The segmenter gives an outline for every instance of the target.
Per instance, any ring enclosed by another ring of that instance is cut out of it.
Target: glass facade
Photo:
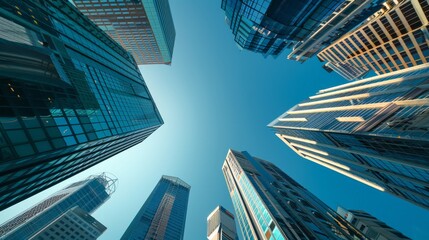
[[[240,152],[230,149],[222,168],[233,203],[241,230],[243,234],[243,239],[266,239],[270,240],[297,239],[365,239],[364,235],[343,219],[334,211],[270,162],[252,156],[245,152]]]
[[[320,24],[315,32],[296,44],[293,48],[292,52],[288,55],[288,59],[304,62],[311,57],[348,32],[357,26],[377,11],[381,10],[386,0],[353,0],[351,1],[345,1],[328,17]]]
[[[337,212],[345,219],[363,232],[369,239],[374,240],[390,239],[401,240],[410,240],[410,239],[397,230],[392,228],[385,223],[376,218],[370,214],[364,211],[360,210],[347,210],[338,206]]]
[[[207,218],[207,240],[238,240],[238,236],[237,236],[235,223],[233,214],[221,206],[219,206],[212,211]]]
[[[233,33],[235,42],[241,48],[256,52],[261,53],[265,56],[276,56],[282,52],[285,47],[290,47],[297,41],[301,41],[313,32],[323,21],[327,17],[344,1],[340,0],[255,0],[250,1],[232,0],[222,0],[221,7],[225,12],[226,21]]]
[[[309,160],[382,191],[385,191],[425,208],[429,208],[429,77],[429,63],[403,70],[352,82],[323,90],[289,110],[270,124],[280,139],[299,155]]]
[[[4,209],[141,142],[160,126],[163,122],[138,68],[132,56],[67,1],[27,1],[9,0],[0,2],[0,55],[3,60],[0,64],[0,163],[0,210]]]
[[[0,239],[7,240],[28,239],[35,236],[38,232],[56,220],[60,216],[76,206],[88,213],[92,213],[107,200],[109,199],[111,194],[115,191],[116,186],[115,185],[116,180],[103,174],[96,176],[92,176],[87,179],[86,180],[74,183],[52,195],[46,199],[20,214],[19,215],[0,225]]]
[[[175,29],[168,0],[150,0],[134,1],[128,0],[124,1],[110,0],[95,0],[91,1],[81,0],[71,0],[77,8],[131,53],[138,64],[171,64],[175,38]]]
[[[356,80],[366,75],[369,71],[379,75],[427,63],[429,59],[429,48],[428,41],[429,35],[428,28],[429,6],[427,1],[401,0],[403,1],[388,1],[382,11],[378,12],[357,28],[342,37],[337,41],[333,43],[318,54],[319,59],[328,63],[326,66],[334,70],[342,76],[349,80]]]
[[[160,239],[179,240],[183,240],[190,189],[189,185],[177,177],[163,176],[154,189],[121,238],[121,240],[136,240],[140,239],[149,240]]]

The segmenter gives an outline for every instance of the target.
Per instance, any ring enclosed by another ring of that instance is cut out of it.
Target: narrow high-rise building
[[[369,239],[374,240],[385,240],[389,239],[402,240],[411,240],[400,232],[392,228],[383,222],[366,212],[361,210],[347,210],[341,207],[337,207],[337,213],[339,214],[349,222],[353,224],[357,228],[365,234]]]
[[[49,227],[51,224],[64,214],[70,216],[77,212],[92,213],[105,202],[116,189],[115,183],[117,179],[112,178],[104,174],[92,176],[85,180],[74,183],[59,191],[8,221],[0,225],[0,239],[5,240],[30,239],[35,236],[46,227],[53,229],[56,225]],[[79,210],[67,212],[77,206]],[[69,227],[76,227],[71,225]],[[56,239],[54,234],[54,239]],[[48,237],[47,239],[52,239]]]
[[[222,0],[221,7],[225,12],[226,23],[228,24],[234,36],[234,40],[240,48],[256,52],[261,53],[265,56],[277,56],[283,51],[285,47],[291,47],[295,42],[303,40],[313,33],[324,21],[330,15],[342,4],[347,1],[341,0],[257,0],[250,3],[244,2],[240,0]]]
[[[304,62],[308,59],[351,30],[357,26],[377,11],[381,10],[387,0],[352,0],[350,1],[345,1],[328,17],[319,25],[316,31],[315,31],[303,40],[294,45],[292,52],[288,55],[288,59]]]
[[[221,206],[218,206],[211,212],[207,218],[207,236],[208,240],[238,240],[234,218],[234,215],[227,210]]]
[[[425,208],[429,210],[429,64],[423,64],[415,67],[348,83],[319,91],[316,95],[311,96],[306,100],[295,106],[274,120],[269,126],[275,130],[277,136],[288,146],[299,155],[306,159],[379,190],[387,192]]]
[[[138,68],[130,54],[67,1],[31,1],[9,0],[0,2],[0,57],[2,61],[0,68],[0,209],[4,209],[109,158],[114,155],[141,142],[164,123]]]
[[[162,177],[142,207],[132,221],[121,238],[121,240],[132,240],[143,239],[145,240],[154,239],[183,240],[186,218],[188,202],[190,190],[190,186],[182,180],[176,177],[166,176],[162,176]]]
[[[328,206],[270,162],[252,156],[246,152],[240,152],[230,149],[222,168],[240,227],[244,239],[275,240],[293,239],[365,239],[365,236]]]
[[[429,6],[426,1],[410,0],[397,0],[393,1],[388,1],[383,10],[375,14],[357,28],[341,37],[318,54],[319,59],[327,62],[325,66],[326,69],[335,71],[342,76],[349,80],[355,80],[360,78],[371,72],[378,75],[395,71],[427,63],[429,59],[429,37],[428,28]]]
[[[130,0],[126,1],[108,0],[94,0],[90,1],[84,0],[72,0],[76,7],[89,18],[132,54],[138,64],[171,64],[176,33],[168,0]]]
[[[37,240],[60,239],[70,240],[77,239],[94,240],[98,238],[107,228],[99,222],[94,218],[87,212],[78,207],[74,207],[63,214],[41,230],[34,236],[28,239],[31,240]]]

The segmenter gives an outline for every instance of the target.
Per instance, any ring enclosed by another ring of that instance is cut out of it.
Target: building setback
[[[341,207],[337,207],[337,213],[339,214],[349,222],[353,224],[357,228],[363,232],[369,239],[374,240],[385,240],[389,239],[402,240],[410,240],[410,239],[398,231],[390,227],[383,222],[374,217],[368,213],[364,211],[360,210],[347,210]]]
[[[35,236],[46,227],[51,228],[49,225],[64,214],[68,215],[73,213],[67,212],[77,206],[80,210],[71,210],[74,212],[78,212],[82,211],[86,213],[92,213],[100,206],[109,199],[116,189],[115,181],[118,181],[104,174],[96,176],[92,176],[82,181],[76,182],[59,191],[13,218],[6,222],[0,225],[0,239],[5,240],[29,239]]]
[[[63,214],[48,225],[40,231],[33,237],[29,238],[29,240],[42,240],[59,239],[72,240],[77,239],[94,240],[98,238],[107,228],[91,216],[87,212],[83,210],[78,207],[74,207]]]
[[[309,160],[381,191],[385,191],[419,206],[429,209],[429,77],[429,64],[423,64],[415,67],[348,83],[319,91],[316,95],[311,96],[306,100],[295,106],[274,120],[269,126],[275,130],[277,136],[297,154]]]
[[[237,237],[235,222],[233,214],[221,206],[218,206],[211,212],[207,218],[207,240],[238,240],[238,235]]]
[[[270,55],[275,56],[279,55],[286,47],[290,47],[295,43],[304,39],[313,33],[319,26],[338,6],[344,2],[343,0],[257,0],[250,3],[238,0],[222,0],[221,7],[225,12],[225,18],[234,36],[234,40],[240,48],[263,54],[265,57]]]
[[[132,54],[138,64],[171,64],[175,38],[175,29],[168,0],[131,0],[127,1],[107,0],[94,0],[90,1],[82,0],[72,0],[76,7],[85,15],[89,18]]]
[[[287,239],[365,239],[365,236],[315,196],[287,175],[272,163],[252,156],[246,152],[240,152],[230,149],[222,168],[242,234],[244,239],[268,239],[272,240]]]
[[[160,126],[163,122],[138,68],[131,55],[67,1],[27,1],[12,0],[0,2],[0,56],[3,60],[0,66],[0,160],[0,211],[78,173],[116,154],[141,142]]]
[[[429,59],[429,36],[428,27],[429,5],[425,0],[399,0],[397,1],[388,1],[383,11],[378,12],[367,21],[357,28],[342,37],[333,43],[318,54],[319,59],[327,62],[325,68],[334,70],[339,74],[349,80],[356,80],[366,75],[367,73],[372,72],[378,75],[392,72],[427,63]]]
[[[129,226],[121,238],[121,240],[156,239],[183,240],[186,218],[187,209],[190,187],[187,183],[176,177],[166,176],[162,176],[162,177]]]

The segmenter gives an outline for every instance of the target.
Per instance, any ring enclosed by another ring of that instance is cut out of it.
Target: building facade
[[[94,240],[98,238],[106,229],[106,227],[96,220],[96,219],[89,215],[89,213],[83,210],[78,207],[74,207],[69,210],[63,214],[41,230],[33,237],[29,238],[29,240],[46,240],[57,239],[72,240],[77,239]]]
[[[117,179],[112,178],[104,174],[96,176],[91,176],[85,180],[74,183],[59,191],[13,218],[6,222],[0,225],[0,239],[5,240],[29,239],[35,236],[46,227],[71,209],[77,206],[83,211],[88,213],[92,213],[106,201],[107,201],[116,189],[115,183]]]
[[[130,54],[82,14],[68,1],[25,1],[11,0],[0,2],[0,55],[3,60],[0,66],[0,160],[0,211],[141,142],[164,123],[137,66]]]
[[[145,240],[156,239],[183,240],[190,189],[190,185],[189,185],[177,177],[163,176],[162,177],[142,207],[132,221],[121,238],[121,240],[134,240],[141,239]]]
[[[238,235],[237,237],[235,222],[233,214],[221,206],[218,206],[211,212],[207,218],[207,236],[208,240],[238,240]]]
[[[230,149],[222,168],[242,234],[244,239],[272,240],[287,239],[365,239],[365,236],[315,196],[287,175],[272,163],[252,156],[246,152],[240,152]]]
[[[175,29],[168,0],[129,0],[125,1],[109,0],[98,0],[94,1],[76,0],[72,0],[76,7],[89,18],[132,54],[138,64],[171,64],[175,38]]]
[[[382,9],[386,1],[387,0],[353,0],[351,1],[345,1],[328,17],[319,25],[316,31],[301,41],[294,45],[292,52],[288,55],[288,59],[304,62],[311,57],[357,26],[373,14]]]
[[[361,210],[348,210],[341,207],[337,207],[337,213],[339,214],[349,222],[353,224],[357,228],[365,234],[369,239],[374,240],[386,240],[390,239],[401,240],[410,240],[410,239],[398,231],[392,228],[383,222],[366,212]]]
[[[315,95],[295,106],[268,125],[275,130],[277,136],[287,145],[300,156],[381,191],[385,191],[429,210],[429,63],[411,68],[352,82],[322,90]]]
[[[265,57],[270,55],[275,56],[279,55],[286,47],[290,47],[295,43],[304,39],[313,33],[322,22],[327,17],[341,4],[345,1],[341,0],[258,0],[250,2],[238,0],[222,0],[221,7],[225,12],[225,18],[234,36],[234,40],[240,48],[264,54]]]
[[[429,37],[428,26],[429,6],[426,1],[412,0],[400,0],[396,1],[388,1],[382,11],[378,12],[367,21],[357,28],[342,37],[327,47],[318,54],[319,59],[327,62],[325,67],[332,69],[342,76],[349,80],[355,80],[363,77],[368,73],[374,73],[377,75],[388,73],[427,63],[429,59]]]

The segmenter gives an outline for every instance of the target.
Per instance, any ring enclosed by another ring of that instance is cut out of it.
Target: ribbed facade
[[[30,239],[35,236],[38,232],[42,230],[71,209],[77,206],[82,210],[88,213],[92,213],[107,200],[108,200],[116,188],[115,183],[117,181],[103,174],[96,176],[92,176],[86,180],[74,183],[59,191],[8,221],[0,225],[0,239],[5,240]]]
[[[171,64],[175,38],[175,30],[168,0],[127,0],[123,1],[111,0],[97,0],[93,1],[77,0],[72,0],[75,5],[78,9],[95,23],[111,37],[120,44],[132,54],[138,64]]]
[[[303,187],[270,162],[252,156],[245,152],[240,152],[233,150],[229,150],[222,168],[234,207],[237,219],[244,239],[270,240],[297,239],[366,239],[363,235],[334,211]]]
[[[163,176],[158,183],[142,207],[132,221],[121,238],[121,240],[149,240],[158,239],[183,240],[190,189],[189,185],[177,177]]]
[[[360,210],[347,210],[338,206],[337,211],[338,215],[339,214],[349,222],[365,234],[369,239],[374,240],[384,240],[388,239],[403,240],[410,240],[410,239],[397,230],[392,228],[382,221],[381,221],[370,214],[364,211]]]
[[[277,136],[294,151],[301,156],[307,159],[379,190],[387,192],[425,208],[429,209],[429,63],[419,66],[357,81],[322,90],[315,95],[295,106],[273,121],[269,126],[275,130]]]
[[[331,68],[344,77],[349,80],[355,80],[365,76],[368,72],[372,72],[378,75],[412,67],[427,63],[429,59],[429,36],[428,27],[429,5],[427,1],[423,0],[401,0],[397,1],[388,1],[382,11],[378,12],[358,28],[346,34],[338,40],[326,48],[318,54],[319,59],[327,62],[327,67]]]
[[[235,222],[233,214],[221,206],[219,206],[211,212],[207,218],[207,240],[238,240],[238,235],[237,237]]]
[[[0,211],[141,142],[160,126],[163,122],[138,68],[130,54],[81,13],[67,1],[29,1],[9,0],[0,2],[0,56],[2,60],[0,67],[0,167]]]
[[[386,1],[384,0],[353,0],[349,1],[345,1],[328,17],[320,24],[315,32],[296,44],[293,48],[292,52],[288,55],[288,59],[303,62],[313,56],[346,33],[354,28],[373,14],[381,9]]]
[[[316,30],[326,17],[327,17],[344,1],[340,0],[260,0],[251,1],[230,0],[222,0],[221,7],[225,12],[226,21],[230,28],[234,36],[234,40],[240,48],[256,52],[261,53],[265,56],[277,56],[283,51],[285,47],[290,47],[297,41],[303,40]]]

